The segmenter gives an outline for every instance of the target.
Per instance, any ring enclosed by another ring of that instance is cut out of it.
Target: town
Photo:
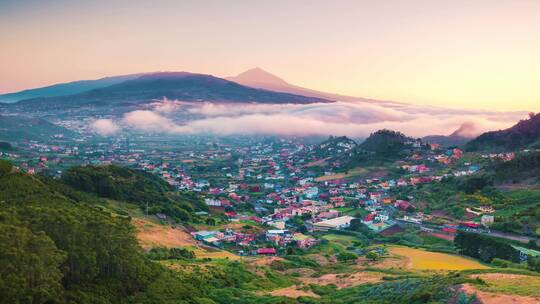
[[[345,137],[332,137],[326,140],[316,139],[238,136],[229,138],[203,137],[148,139],[143,136],[98,140],[83,136],[87,140],[69,141],[61,135],[54,135],[48,143],[33,141],[21,141],[16,152],[1,152],[23,170],[31,174],[46,174],[58,178],[66,167],[77,165],[102,165],[115,164],[142,170],[159,176],[180,192],[194,192],[204,199],[209,212],[197,211],[196,216],[206,229],[193,229],[190,235],[202,245],[225,249],[239,255],[275,255],[289,247],[308,248],[319,242],[321,233],[342,230],[361,222],[374,233],[388,236],[399,232],[408,227],[413,227],[424,233],[451,240],[459,229],[489,233],[496,211],[490,206],[463,207],[466,220],[453,218],[445,213],[422,206],[416,197],[407,194],[406,189],[425,184],[437,183],[446,178],[471,176],[479,171],[483,163],[496,159],[506,161],[513,159],[515,153],[485,154],[469,160],[459,148],[444,148],[437,144],[424,143],[420,140],[411,141],[406,154],[391,165],[381,168],[364,168],[360,166],[343,171],[340,163],[327,155],[349,153],[357,143]],[[161,222],[174,225],[173,221],[164,214],[155,214]],[[225,223],[234,223],[237,229],[229,228]]]

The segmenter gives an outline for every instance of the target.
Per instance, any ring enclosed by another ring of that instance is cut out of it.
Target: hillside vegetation
[[[173,187],[157,176],[142,171],[111,165],[106,166],[85,166],[73,167],[67,170],[62,177],[63,183],[75,189],[86,192],[95,194],[102,197],[134,203],[144,209],[148,208],[148,214],[155,214],[162,213],[171,217],[178,222],[191,220],[191,214],[195,211],[207,211],[207,206],[197,197],[189,193],[183,193],[173,192]]]
[[[535,179],[535,182],[540,182],[540,152],[527,152],[518,154],[515,158],[509,161],[497,163],[493,167],[494,174],[497,180],[501,182],[511,181],[516,183],[525,180],[532,178]]]
[[[232,262],[190,271],[173,271],[150,259],[174,258],[178,260],[194,258],[192,253],[183,249],[169,249],[164,256],[163,249],[158,248],[145,254],[138,243],[129,217],[111,213],[95,207],[92,202],[72,200],[54,189],[62,187],[48,180],[13,171],[9,163],[0,160],[0,250],[0,303],[197,303],[205,304],[218,303],[269,303],[266,297],[258,297],[248,291],[253,289],[274,287],[277,281],[258,276],[248,271],[241,262]],[[77,195],[76,190],[71,189],[71,195]]]
[[[488,132],[481,135],[475,139],[466,144],[466,149],[469,151],[482,151],[493,150],[497,151],[512,150],[517,150],[527,148],[540,148],[540,113],[537,114],[531,113],[528,120],[522,120],[512,127],[504,130]]]

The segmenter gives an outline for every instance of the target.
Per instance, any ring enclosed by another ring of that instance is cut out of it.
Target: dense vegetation
[[[383,129],[375,132],[370,135],[366,140],[359,145],[359,148],[369,152],[375,153],[380,156],[389,157],[394,157],[401,154],[407,147],[407,142],[413,141],[413,139],[406,136],[403,133],[395,131]]]
[[[160,178],[152,174],[141,171],[110,165],[108,166],[96,166],[74,167],[67,170],[62,177],[62,181],[75,189],[95,194],[99,196],[133,203],[138,205],[150,214],[155,214],[162,213],[168,215],[178,222],[186,221],[190,221],[193,211],[207,210],[207,206],[198,198],[192,194],[184,193],[175,193],[170,185]]]
[[[460,232],[456,236],[454,242],[459,252],[465,255],[477,258],[485,262],[490,262],[496,258],[518,263],[520,261],[519,252],[506,242],[500,239],[486,236],[474,233]]]
[[[496,164],[493,169],[495,177],[500,182],[509,182],[517,183],[531,178],[535,179],[534,182],[540,182],[540,152],[527,152],[523,153],[519,153],[513,160]]]
[[[450,287],[468,281],[462,277],[449,275],[450,276],[439,276],[428,278],[414,278],[401,280],[391,281],[376,285],[361,285],[356,287],[337,290],[324,296],[320,300],[306,301],[303,303],[331,303],[335,304],[358,303],[449,303],[455,300],[459,299],[458,303],[474,303],[475,298],[466,295]]]
[[[76,204],[60,194],[50,190],[41,180],[19,173],[9,173],[0,177],[0,225],[1,235],[0,256],[2,267],[0,278],[3,298],[3,303],[27,302],[32,303],[60,302],[89,302],[98,303],[120,298],[140,291],[158,275],[156,266],[146,262],[134,236],[129,220],[123,217],[113,217],[84,204]]]
[[[538,114],[531,113],[528,120],[522,120],[512,127],[504,130],[488,132],[481,135],[467,144],[465,148],[469,151],[502,150],[516,150],[528,147],[533,148],[540,148],[540,113]]]
[[[174,272],[147,258],[146,255],[155,259],[169,258],[192,259],[192,252],[182,249],[156,249],[145,254],[139,246],[134,234],[134,229],[128,217],[103,211],[84,201],[75,201],[54,190],[58,185],[49,181],[12,171],[0,174],[0,273],[0,303],[222,303],[271,303],[267,298],[253,295],[248,291],[282,285],[284,279],[268,274],[266,278],[261,278],[246,270],[242,263],[234,262],[189,272]],[[0,161],[0,167],[11,167],[4,161]]]

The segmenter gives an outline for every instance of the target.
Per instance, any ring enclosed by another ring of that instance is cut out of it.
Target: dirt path
[[[318,298],[319,296],[310,290],[305,291],[298,288],[300,287],[296,286],[291,286],[289,287],[283,288],[275,290],[270,293],[273,296],[282,296],[292,298],[297,298],[301,296],[313,297]]]
[[[299,279],[304,283],[309,284],[326,285],[333,284],[340,288],[345,288],[359,285],[369,283],[374,283],[382,281],[382,275],[380,274],[368,272],[363,272],[359,271],[351,274],[326,274],[319,277],[304,277]]]

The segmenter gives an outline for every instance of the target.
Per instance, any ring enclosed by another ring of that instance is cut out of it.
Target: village
[[[477,221],[463,221],[441,226],[425,225],[433,216],[416,206],[415,197],[403,197],[398,190],[423,184],[436,183],[450,176],[460,177],[474,174],[481,169],[479,164],[462,161],[464,152],[457,148],[445,149],[436,144],[428,145],[426,150],[415,142],[409,155],[389,168],[395,174],[361,174],[348,176],[328,168],[327,159],[312,151],[322,148],[338,154],[353,149],[349,141],[337,142],[333,148],[296,139],[268,138],[264,140],[240,137],[219,142],[211,138],[200,138],[181,141],[173,151],[130,139],[117,139],[105,142],[45,144],[30,141],[21,146],[24,155],[4,153],[15,160],[22,169],[30,173],[46,172],[54,176],[62,173],[63,167],[79,164],[94,165],[119,164],[143,170],[159,176],[180,191],[195,192],[203,198],[210,212],[197,212],[197,216],[209,223],[239,223],[258,227],[252,231],[242,231],[216,226],[190,232],[194,239],[205,245],[227,249],[239,255],[273,255],[288,247],[308,248],[320,242],[317,235],[325,231],[343,230],[355,222],[364,224],[375,233],[391,234],[403,227],[414,226],[420,229],[453,235],[459,229],[489,229],[495,210],[482,206],[464,211],[474,216]],[[482,155],[484,159],[497,158],[511,160],[514,154]],[[160,215],[160,220],[167,222],[166,215]]]

